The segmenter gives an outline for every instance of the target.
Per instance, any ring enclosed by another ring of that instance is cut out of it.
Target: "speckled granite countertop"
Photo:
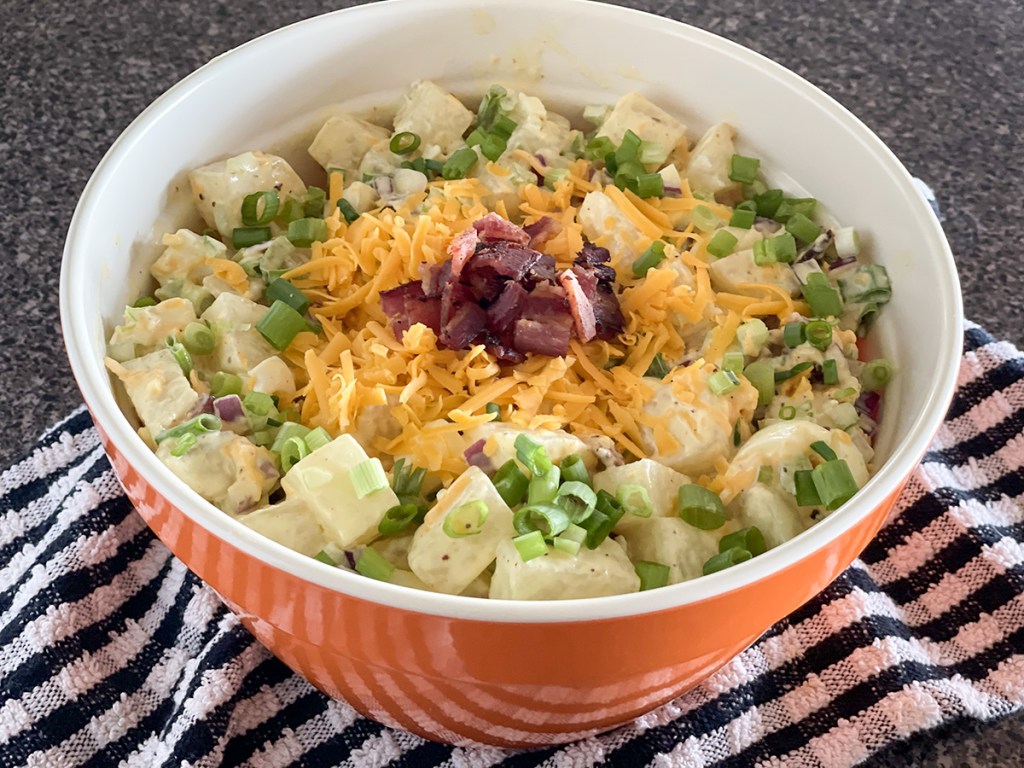
[[[4,0],[0,7],[5,55],[0,60],[0,170],[4,204],[0,209],[0,260],[8,275],[0,295],[0,414],[9,427],[0,454],[4,463],[21,453],[40,431],[80,402],[64,357],[57,313],[57,287],[61,250],[74,205],[91,172],[114,139],[147,104],[176,81],[217,54],[276,27],[351,3],[316,0],[225,2],[110,2],[103,0]],[[852,16],[845,4],[792,0],[781,13],[732,0],[712,4],[674,0],[634,0],[620,3],[688,22],[756,49],[824,88],[874,129],[914,174],[935,188],[945,214],[944,224],[959,266],[967,314],[997,335],[1024,347],[1024,271],[1020,266],[1024,211],[1024,11],[1024,5],[984,0],[908,1],[858,5]],[[900,744],[867,762],[873,766],[1024,766],[1024,715],[991,724],[965,722]]]

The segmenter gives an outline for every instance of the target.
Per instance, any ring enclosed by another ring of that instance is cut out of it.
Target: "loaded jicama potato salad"
[[[110,337],[107,363],[138,415],[139,433],[171,471],[206,499],[252,529],[323,563],[400,585],[452,594],[503,599],[566,599],[620,594],[666,586],[735,566],[785,542],[846,503],[869,478],[880,393],[894,372],[887,359],[861,360],[859,338],[892,294],[885,268],[861,260],[857,232],[828,222],[816,201],[771,186],[758,158],[736,152],[734,127],[716,124],[695,141],[683,123],[639,93],[584,108],[578,128],[535,97],[494,84],[471,109],[433,82],[419,80],[403,92],[390,127],[336,109],[307,149],[325,173],[307,184],[282,157],[254,150],[195,169],[190,175],[192,197],[207,229],[169,232],[151,272],[157,287],[130,306]]]

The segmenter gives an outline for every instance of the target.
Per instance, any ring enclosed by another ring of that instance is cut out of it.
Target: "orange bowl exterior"
[[[282,661],[329,696],[344,699],[367,717],[429,738],[460,745],[482,743],[510,747],[533,747],[567,742],[620,725],[691,689],[756,640],[762,631],[816,595],[856,558],[878,530],[898,496],[900,488],[844,534],[812,554],[741,589],[659,612],[586,622],[506,623],[459,619],[386,607],[308,582],[253,557],[202,528],[163,497],[131,465],[99,427],[104,447],[130,499],[159,538],[200,578],[217,591],[250,631]]]

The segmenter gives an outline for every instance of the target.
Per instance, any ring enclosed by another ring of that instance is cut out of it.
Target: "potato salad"
[[[533,96],[496,84],[470,105],[425,79],[407,87],[386,126],[333,107],[307,149],[322,171],[303,179],[287,158],[255,149],[193,169],[188,177],[200,226],[164,234],[150,290],[131,305],[109,337],[107,366],[130,402],[140,435],[167,467],[205,499],[248,527],[323,564],[402,586],[477,598],[538,600],[598,597],[663,587],[739,565],[794,537],[850,500],[872,473],[872,441],[892,363],[862,357],[862,335],[892,295],[886,270],[862,258],[857,231],[837,225],[815,200],[772,185],[772,170],[736,146],[736,128],[721,122],[698,134],[640,92],[561,116]]]

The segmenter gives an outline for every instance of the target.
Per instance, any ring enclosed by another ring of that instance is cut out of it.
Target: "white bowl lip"
[[[320,563],[261,536],[208,503],[168,470],[136,433],[114,400],[109,378],[102,363],[85,355],[90,343],[73,318],[85,307],[70,305],[75,253],[86,251],[78,243],[92,198],[112,173],[121,150],[146,132],[148,126],[208,79],[216,77],[227,61],[256,51],[263,42],[340,14],[387,14],[394,5],[411,6],[411,0],[388,0],[337,10],[274,30],[212,59],[159,96],[118,137],[101,160],[84,189],[71,222],[63,254],[60,282],[60,311],[63,333],[72,369],[91,413],[121,454],[164,499],[209,532],[255,558],[303,580],[352,598],[408,611],[460,620],[500,623],[568,623],[617,619],[669,610],[722,596],[782,571],[833,542],[856,525],[908,479],[940,427],[954,393],[962,346],[963,324],[962,298],[951,249],[932,210],[914,187],[910,174],[887,146],[855,116],[832,97],[792,71],[754,51],[715,34],[684,23],[642,11],[584,0],[557,0],[557,4],[616,22],[645,25],[652,34],[678,36],[699,40],[772,75],[779,85],[800,92],[827,110],[875,153],[930,238],[920,246],[929,252],[943,280],[940,287],[950,310],[936,333],[946,341],[932,387],[924,394],[927,405],[892,454],[851,503],[795,538],[746,563],[706,577],[647,592],[605,597],[542,602],[493,600],[425,592],[380,582]],[[473,0],[436,0],[429,5],[430,12],[474,12],[481,7]],[[522,12],[550,10],[553,0],[521,0],[515,4]]]

